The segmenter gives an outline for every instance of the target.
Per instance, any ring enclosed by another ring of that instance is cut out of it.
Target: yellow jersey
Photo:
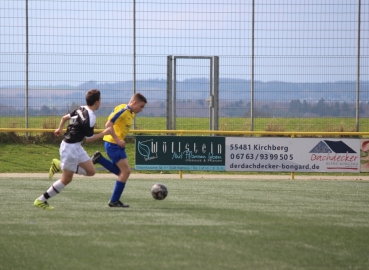
[[[132,125],[135,114],[130,109],[127,104],[120,104],[114,108],[114,111],[109,115],[108,120],[109,120],[114,123],[113,127],[115,132],[119,139],[124,140],[130,129]],[[105,135],[103,138],[104,141],[112,143],[117,143],[111,135]]]

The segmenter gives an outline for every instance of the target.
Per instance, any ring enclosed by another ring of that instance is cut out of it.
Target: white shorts
[[[79,164],[86,161],[90,159],[90,158],[82,146],[81,143],[67,143],[63,141],[62,140],[59,151],[60,155],[60,159],[62,163],[62,168],[60,169],[76,172],[77,168]]]

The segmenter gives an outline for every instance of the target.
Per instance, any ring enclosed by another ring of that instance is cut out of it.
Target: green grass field
[[[56,208],[51,212],[33,207],[33,201],[50,186],[53,181],[35,178],[23,179],[16,178],[0,179],[0,193],[2,201],[0,208],[0,269],[218,269],[369,269],[369,183],[364,181],[333,181],[233,179],[163,179],[169,190],[168,197],[162,201],[155,201],[150,194],[150,187],[159,180],[151,179],[132,179],[128,182],[122,201],[131,205],[129,209],[111,209],[107,205],[113,186],[113,180],[96,177],[76,179],[58,195],[48,202]]]

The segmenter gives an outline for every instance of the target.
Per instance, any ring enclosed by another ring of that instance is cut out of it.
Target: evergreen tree
[[[288,111],[289,115],[290,115],[294,117],[299,116],[301,113],[302,105],[300,101],[301,100],[291,100],[289,104]]]

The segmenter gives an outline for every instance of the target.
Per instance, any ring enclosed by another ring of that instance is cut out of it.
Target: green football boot
[[[56,159],[53,159],[51,165],[50,169],[49,170],[49,179],[52,179],[53,175],[57,172],[59,172],[61,168],[60,167],[60,160]]]
[[[52,210],[55,208],[51,206],[48,203],[38,199],[37,198],[34,202],[34,206],[45,210]]]

